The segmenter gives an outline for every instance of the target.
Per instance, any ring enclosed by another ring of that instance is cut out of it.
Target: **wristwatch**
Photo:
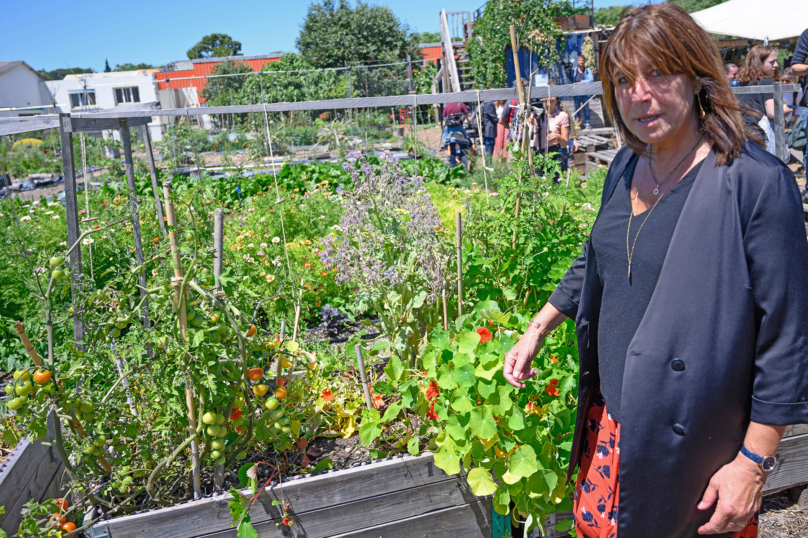
[[[742,444],[741,451],[742,454],[747,457],[760,466],[761,469],[765,472],[771,472],[775,468],[777,461],[776,456],[768,455],[770,456],[760,456],[750,451],[744,446]]]

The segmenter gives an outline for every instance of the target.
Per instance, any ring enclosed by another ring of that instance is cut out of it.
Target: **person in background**
[[[724,72],[727,79],[731,84],[736,80],[738,71],[738,66],[733,63],[724,63]]]
[[[552,363],[548,353],[539,354],[544,339],[567,318],[575,319],[580,363],[575,428],[568,454],[568,479],[576,474],[573,515],[578,538],[690,538],[705,534],[746,538],[758,537],[757,513],[768,474],[776,467],[778,445],[788,424],[808,423],[808,255],[803,210],[794,174],[780,161],[749,139],[740,104],[723,72],[718,51],[710,35],[680,6],[666,2],[638,7],[618,23],[599,57],[605,109],[625,143],[611,163],[603,188],[601,208],[582,253],[505,358],[503,377],[518,389]],[[535,387],[543,390],[549,376],[539,375]]]
[[[499,117],[497,113],[497,108],[494,101],[488,101],[483,104],[481,120],[483,132],[481,133],[483,140],[486,154],[489,158],[493,156],[497,133]]]
[[[797,42],[794,54],[791,60],[791,69],[793,77],[802,77],[802,98],[798,101],[797,105],[803,108],[800,116],[800,120],[804,134],[808,137],[808,28],[800,36]]]
[[[755,45],[748,53],[744,63],[738,73],[737,80],[741,86],[769,86],[780,80],[780,76],[776,49],[766,45]],[[746,106],[747,110],[744,114],[745,120],[750,129],[756,132],[766,143],[766,148],[770,153],[775,154],[774,128],[772,122],[774,118],[774,98],[772,94],[744,94],[739,96],[739,100]],[[784,114],[789,114],[792,110],[784,105]]]
[[[590,120],[590,111],[588,101],[591,96],[574,96],[575,109],[578,110],[577,117],[578,121],[583,121],[585,129],[591,129]],[[574,73],[574,83],[586,83],[593,82],[594,78],[591,69],[585,66],[585,56],[579,55],[577,59],[577,67]],[[579,109],[583,106],[582,110]]]
[[[497,128],[494,152],[494,157],[507,159],[507,146],[509,135],[509,128],[510,106],[508,101],[504,100],[496,100],[495,104],[497,112]]]
[[[787,107],[792,111],[785,116],[785,122],[787,127],[791,121],[792,116],[795,112],[795,103],[797,95],[797,92],[784,92],[783,96],[784,104]],[[781,78],[781,82],[785,85],[793,84],[792,76],[792,72],[790,67],[784,67]]]
[[[544,153],[546,149],[551,158],[560,164],[561,172],[566,172],[567,167],[567,163],[562,150],[567,148],[570,130],[570,119],[567,113],[563,111],[559,105],[559,101],[558,97],[551,97],[545,100],[545,116],[540,135],[541,139],[536,141],[534,148],[537,152]],[[556,183],[560,180],[560,176],[556,176],[552,178]]]
[[[456,144],[449,144],[448,141],[452,132],[461,132],[465,138],[466,135],[463,123],[469,119],[469,111],[464,103],[450,103],[445,106],[443,111],[444,129],[442,139],[444,146],[448,146],[451,167],[455,167],[460,160],[467,167],[467,159],[466,152]]]
[[[567,163],[566,168],[568,169],[572,164],[573,154],[579,150],[578,140],[580,124],[577,120],[573,118],[572,114],[566,102],[561,100],[559,104],[563,112],[570,118],[569,125],[569,140],[573,142],[573,147],[569,149],[569,143],[567,146],[568,153],[566,154],[565,159]]]

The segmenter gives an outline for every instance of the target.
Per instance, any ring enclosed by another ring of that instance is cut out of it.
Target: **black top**
[[[492,101],[484,103],[482,110],[482,115],[481,120],[483,128],[483,137],[490,138],[495,138],[497,133],[497,125],[499,119],[497,115],[495,103]]]
[[[738,96],[740,103],[752,110],[744,113],[744,119],[749,126],[755,131],[761,131],[757,124],[765,114],[765,101],[773,99],[773,94],[743,94]],[[774,84],[773,78],[765,77],[756,82],[742,85],[745,86],[769,86]]]
[[[808,29],[805,29],[800,36],[797,42],[794,53],[791,60],[791,64],[808,64]],[[804,76],[802,82],[803,96],[798,105],[804,107],[808,106],[808,76]]]
[[[608,412],[614,420],[620,423],[621,394],[628,347],[644,315],[657,284],[673,233],[686,200],[701,166],[701,161],[660,199],[650,216],[648,210],[631,218],[631,227],[629,231],[629,250],[637,237],[632,257],[631,278],[628,278],[628,266],[626,236],[631,208],[631,181],[638,160],[635,155],[592,229],[591,241],[603,290],[598,333],[598,346],[600,387],[606,401]]]

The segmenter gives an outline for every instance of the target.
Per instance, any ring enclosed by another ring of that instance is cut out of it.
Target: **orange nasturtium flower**
[[[479,327],[476,332],[480,335],[481,338],[480,343],[484,343],[492,339],[492,334],[488,329],[484,327]]]
[[[376,394],[372,396],[373,402],[375,408],[378,409],[384,405],[384,403],[383,399],[381,395]]]
[[[549,395],[554,396],[559,396],[559,392],[557,387],[559,383],[559,379],[551,379],[550,384],[546,387],[546,391]]]
[[[429,385],[425,392],[425,397],[429,400],[436,398],[439,394],[439,389],[437,385],[433,379]]]
[[[321,397],[322,397],[324,401],[328,402],[333,401],[334,397],[332,391],[329,389],[323,389],[322,392]]]

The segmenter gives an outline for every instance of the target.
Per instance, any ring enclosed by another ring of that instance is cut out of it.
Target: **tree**
[[[94,73],[94,70],[90,68],[60,68],[51,71],[39,70],[38,72],[45,80],[63,80],[67,75],[74,74],[83,74]]]
[[[384,6],[371,5],[358,1],[354,9],[347,0],[322,0],[322,3],[311,4],[296,41],[296,45],[304,60],[317,67],[327,68],[334,67],[344,67],[352,64],[376,61],[391,61],[405,56],[405,50],[410,50],[412,56],[419,56],[416,38],[415,48],[409,41],[410,35],[408,26],[402,23],[388,7]]]
[[[108,60],[105,60],[105,67],[104,71],[105,73],[112,72],[112,70],[109,64]]]
[[[597,9],[594,14],[595,25],[602,25],[610,27],[615,26],[620,20],[622,12],[627,6],[611,6]]]
[[[727,1],[728,0],[668,0],[672,3],[677,4],[689,13],[692,13],[718,5]]]
[[[187,56],[191,59],[217,57],[229,57],[242,55],[241,52],[242,44],[238,41],[234,41],[233,38],[225,34],[217,34],[207,35],[193,47],[187,51]]]
[[[423,32],[418,34],[420,43],[437,43],[441,41],[440,32]]]
[[[113,71],[116,72],[134,71],[144,69],[152,69],[156,67],[152,65],[147,63],[140,63],[136,64],[128,63],[124,63],[122,64],[117,64]]]

